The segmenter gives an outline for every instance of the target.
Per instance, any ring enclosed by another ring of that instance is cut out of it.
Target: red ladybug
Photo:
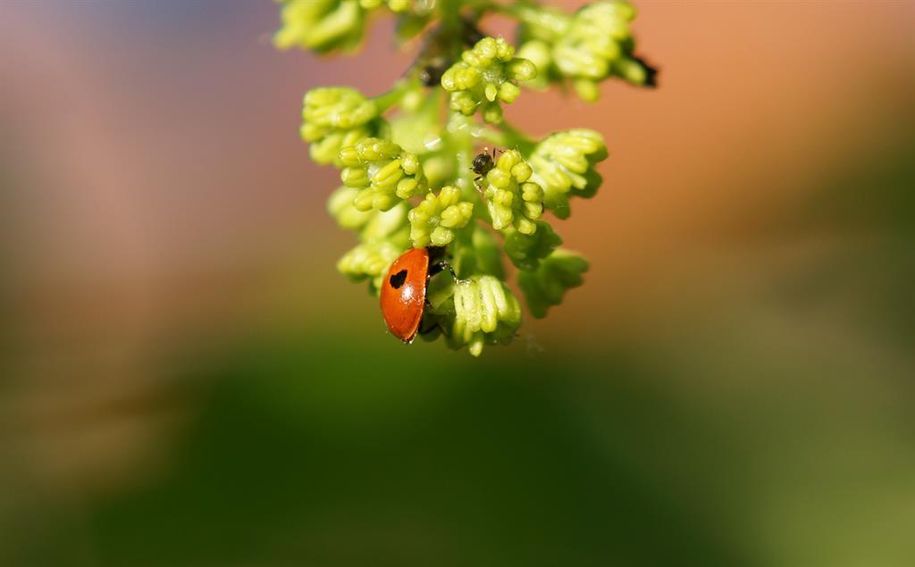
[[[390,332],[404,342],[409,343],[414,339],[419,329],[426,306],[426,295],[429,278],[444,268],[451,268],[438,259],[445,250],[441,248],[413,248],[405,252],[393,262],[382,283],[380,294],[380,303],[383,317]]]

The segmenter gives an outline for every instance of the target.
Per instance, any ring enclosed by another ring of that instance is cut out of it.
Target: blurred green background
[[[537,134],[578,125],[603,131],[611,151],[601,192],[558,226],[568,245],[593,259],[586,282],[544,321],[527,320],[515,345],[487,349],[479,360],[424,342],[405,347],[385,333],[375,299],[334,272],[334,262],[352,243],[324,213],[324,200],[336,185],[334,170],[311,165],[297,132],[301,95],[314,85],[347,83],[374,95],[404,71],[411,56],[393,49],[390,20],[376,21],[363,54],[331,59],[274,51],[268,40],[278,21],[271,1],[37,2],[6,0],[0,11],[0,565],[21,566],[669,565],[883,567],[915,566],[915,139],[914,10],[912,3],[641,2],[636,28],[643,54],[663,69],[656,92],[607,83],[593,107],[557,94],[525,93],[508,116]]]

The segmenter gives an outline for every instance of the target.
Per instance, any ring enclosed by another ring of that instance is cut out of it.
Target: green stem
[[[465,199],[478,202],[479,196],[474,187],[474,174],[472,170],[472,163],[474,156],[474,125],[473,121],[456,112],[450,112],[447,129],[449,137],[451,151],[454,152],[456,163],[456,185],[460,188]]]
[[[538,2],[521,0],[516,2],[511,2],[507,4],[492,3],[489,9],[491,12],[500,14],[514,19],[521,23],[529,23],[537,20],[538,15],[537,10],[542,9]]]
[[[396,83],[392,89],[373,98],[379,109],[379,113],[384,113],[391,108],[400,104],[407,92],[414,87],[414,81],[407,79],[401,79]]]
[[[458,30],[462,25],[460,14],[460,10],[463,3],[459,0],[440,0],[441,25],[443,29],[452,30]]]
[[[485,128],[480,130],[479,134],[477,136],[478,139],[483,140],[497,147],[506,147],[508,144],[507,138],[503,132],[490,128]]]
[[[536,141],[530,138],[507,122],[503,121],[498,127],[498,133],[501,138],[501,145],[507,148],[516,149],[523,155],[527,156],[533,151],[537,144]]]

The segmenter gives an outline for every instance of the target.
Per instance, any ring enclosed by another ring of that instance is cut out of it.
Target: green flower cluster
[[[509,150],[500,156],[493,169],[486,174],[485,194],[493,228],[500,231],[512,229],[524,234],[533,234],[537,228],[535,221],[542,215],[544,192],[541,186],[529,180],[532,174],[532,169],[517,150]]]
[[[378,133],[381,126],[379,107],[374,101],[366,98],[355,89],[343,87],[317,88],[310,91],[304,96],[300,134],[302,139],[310,143],[310,155],[315,162],[323,164],[340,164],[339,159],[340,151],[345,147],[351,147],[363,139]]]
[[[328,212],[334,217],[341,228],[358,232],[360,236],[360,243],[341,258],[337,265],[339,271],[354,281],[368,280],[373,293],[380,288],[381,281],[388,267],[409,245],[409,226],[407,221],[408,207],[402,203],[387,211],[370,210],[365,212],[357,209],[354,202],[360,190],[344,186],[337,189],[331,196],[328,202]]]
[[[454,240],[456,230],[463,228],[471,221],[473,212],[473,202],[462,201],[460,189],[452,186],[447,186],[442,188],[438,194],[429,193],[409,214],[411,230],[410,234],[414,247],[419,248],[428,246],[445,247]]]
[[[374,138],[365,138],[351,146],[344,147],[339,153],[339,162],[342,167],[341,179],[345,186],[359,190],[354,199],[354,205],[358,210],[365,211],[373,209],[383,211],[389,210],[400,202],[428,190],[419,159],[416,155],[405,152],[400,146],[389,140]]]
[[[523,271],[519,273],[518,283],[524,294],[531,313],[538,318],[543,318],[551,306],[559,305],[567,290],[579,286],[583,283],[582,274],[588,270],[589,266],[588,261],[578,254],[561,249],[557,249],[539,263],[535,270]]]
[[[491,123],[500,123],[504,116],[499,102],[509,104],[515,101],[520,93],[519,82],[532,80],[536,75],[538,69],[528,60],[514,57],[515,49],[502,38],[485,37],[471,49],[462,54],[461,59],[445,72],[441,80],[442,88],[451,93],[450,108],[469,117],[480,110],[485,121]]]
[[[521,310],[519,302],[503,282],[492,275],[479,275],[455,282],[454,290],[453,313],[446,313],[443,318],[451,325],[446,331],[449,344],[457,348],[466,345],[472,355],[477,356],[481,353],[484,345],[504,344],[511,341],[521,323]]]
[[[633,54],[635,44],[629,26],[636,14],[635,8],[627,2],[620,0],[598,2],[584,6],[574,14],[567,14],[558,10],[547,10],[524,6],[517,11],[524,24],[522,32],[522,44],[518,55],[532,61],[542,73],[532,86],[545,87],[551,82],[570,81],[581,98],[590,101],[597,100],[599,92],[596,84],[611,76],[616,76],[636,85],[653,87],[655,71]]]
[[[367,282],[371,293],[379,295],[391,265],[408,249],[428,247],[433,263],[443,257],[449,266],[431,265],[420,335],[429,341],[441,336],[449,346],[478,356],[486,345],[508,344],[517,336],[522,320],[521,303],[506,282],[511,267],[530,314],[540,318],[562,301],[569,289],[581,285],[589,264],[582,256],[561,248],[563,242],[544,212],[565,220],[570,214],[570,198],[594,196],[602,181],[596,165],[609,155],[601,133],[579,127],[532,140],[505,120],[502,105],[514,102],[523,88],[570,82],[584,99],[595,99],[598,81],[616,75],[636,84],[652,83],[651,71],[634,54],[630,24],[636,12],[627,2],[600,0],[571,14],[528,1],[494,3],[487,0],[452,2],[429,0],[280,0],[282,27],[273,38],[280,48],[296,46],[322,53],[353,48],[361,42],[367,18],[375,11],[394,14],[400,39],[425,32],[415,64],[398,78],[392,90],[371,98],[350,87],[317,87],[304,96],[301,133],[315,162],[338,167],[342,185],[331,194],[327,208],[340,227],[357,234],[357,244],[340,258],[336,268],[350,280]],[[521,49],[498,37],[486,37],[479,29],[481,18],[492,11],[517,19]],[[484,148],[490,143],[500,147],[494,154]]]
[[[337,51],[353,51],[362,43],[367,22],[372,12],[383,7],[400,16],[400,28],[410,27],[412,31],[403,35],[407,37],[422,28],[435,8],[436,0],[277,0],[281,5],[281,28],[273,35],[274,44],[281,49],[296,47],[321,53]]]
[[[529,159],[533,172],[531,179],[542,187],[544,192],[544,205],[558,217],[564,219],[570,215],[569,196],[577,196],[588,198],[593,196],[603,180],[595,168],[596,164],[609,156],[602,136],[597,132],[587,129],[573,129],[550,135],[536,146]]]
[[[506,254],[514,265],[521,270],[532,270],[537,268],[541,259],[546,257],[558,246],[562,244],[562,239],[553,230],[549,223],[542,221],[536,221],[537,230],[532,234],[526,234],[513,230],[506,232],[504,248]]]
[[[397,13],[414,12],[423,14],[429,12],[435,3],[427,1],[405,0],[359,0],[362,7],[369,10],[377,8],[385,5],[393,12]]]
[[[281,15],[282,27],[274,36],[274,44],[281,49],[297,47],[323,53],[335,50],[352,50],[360,44],[363,36],[365,24],[365,12],[358,0],[282,0]]]

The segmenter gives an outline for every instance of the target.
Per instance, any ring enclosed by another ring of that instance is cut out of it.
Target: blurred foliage
[[[845,294],[844,306],[856,323],[884,340],[906,348],[915,360],[915,297],[911,287],[915,277],[915,141],[915,133],[902,125],[915,123],[907,114],[886,131],[884,139],[863,159],[838,166],[804,204],[780,218],[769,230],[777,229],[781,239],[802,234],[825,234],[844,241],[827,259],[790,279],[775,291],[782,296],[793,299],[798,309],[816,304],[836,294]]]
[[[282,565],[292,560],[307,565],[634,565],[670,564],[682,557],[703,557],[703,565],[734,565],[738,557],[727,534],[698,521],[693,503],[672,498],[666,479],[645,475],[639,463],[660,433],[658,425],[683,427],[684,434],[713,441],[717,435],[663,396],[638,385],[643,377],[621,358],[593,360],[571,368],[556,361],[509,357],[484,366],[456,360],[443,366],[429,349],[390,357],[390,349],[370,351],[345,336],[325,338],[289,335],[246,347],[216,367],[201,371],[197,378],[214,385],[199,421],[182,444],[173,471],[160,483],[99,504],[92,516],[93,537],[106,565]],[[606,436],[597,436],[579,407],[596,389],[606,405]]]

